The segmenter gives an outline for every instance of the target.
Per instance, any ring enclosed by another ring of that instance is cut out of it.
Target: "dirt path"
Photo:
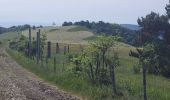
[[[53,86],[47,84],[39,79],[34,75],[28,72],[19,65],[12,59],[10,58],[4,49],[0,48],[0,100],[78,100],[78,98],[71,95],[60,90]]]

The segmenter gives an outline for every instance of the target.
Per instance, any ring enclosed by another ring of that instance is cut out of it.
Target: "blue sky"
[[[165,10],[164,9],[169,0],[0,0],[0,26],[6,26],[22,24],[26,23],[31,24],[36,24],[51,25],[53,21],[54,22],[58,24],[60,24],[65,21],[77,21],[81,20],[98,21],[102,20],[102,21],[114,23],[125,24],[137,24],[136,20],[137,20],[138,17],[144,16],[152,11],[157,12],[161,14],[165,14]]]

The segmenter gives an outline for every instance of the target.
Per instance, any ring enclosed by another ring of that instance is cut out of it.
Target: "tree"
[[[169,29],[167,33],[165,34],[166,40],[170,46],[170,38],[169,40],[170,36],[170,28],[169,30],[170,25],[167,26],[169,26],[168,29]],[[168,18],[168,22],[170,23],[170,4],[168,4],[165,9],[166,9],[167,14]]]
[[[164,41],[164,42],[168,42],[169,38],[168,40],[167,34],[169,34],[169,28],[168,17],[165,15],[161,15],[161,16],[158,14],[154,12],[149,13],[151,14],[146,15],[146,17],[141,17],[143,18],[138,19],[138,23],[140,26],[141,28],[142,26],[141,32],[142,30],[142,35],[143,43],[154,42],[159,42],[160,40],[160,36],[162,36]]]
[[[65,22],[61,25],[64,26],[70,26],[74,24],[71,22]]]
[[[153,50],[154,50],[154,53],[151,53],[153,55],[149,55],[150,59],[150,60],[149,61],[150,67],[148,68],[148,72],[151,73],[158,75],[160,74],[166,77],[170,77],[170,62],[169,64],[170,56],[170,52],[169,54],[170,48],[170,29],[169,18],[170,6],[169,3],[166,7],[167,14],[165,15],[160,15],[156,13],[152,12],[144,17],[138,19],[138,24],[142,27],[141,32],[142,32],[141,37],[142,42],[143,40],[143,45],[149,44],[148,43],[153,45],[153,49],[151,49],[150,48],[150,53]],[[154,65],[154,61],[156,58],[157,62],[156,65]],[[155,59],[152,59],[150,58],[154,58]],[[144,49],[146,48],[145,46]],[[152,65],[153,65],[155,66],[151,66]]]
[[[33,26],[32,29],[35,30],[36,30],[36,26]]]
[[[156,74],[157,73],[161,74],[167,77],[170,77],[170,62],[169,64],[170,57],[170,53],[168,52],[170,49],[167,48],[169,44],[170,43],[168,38],[170,38],[170,30],[169,28],[170,26],[168,18],[169,17],[170,7],[168,4],[166,8],[167,12],[167,15],[160,15],[154,12],[152,12],[144,17],[138,19],[137,21],[140,26],[141,28],[142,26],[141,33],[139,43],[141,43],[143,45],[141,49],[137,48],[136,51],[137,52],[131,51],[130,52],[130,56],[137,57],[139,60],[139,64],[141,64],[143,71],[143,78],[144,96],[144,100],[147,100],[146,85],[146,73],[148,69],[148,72]]]
[[[57,24],[54,22],[51,24],[54,26]]]
[[[98,36],[97,39],[92,42],[90,42],[90,44],[87,49],[85,49],[82,53],[75,56],[74,56],[72,60],[75,65],[77,66],[75,68],[78,74],[83,73],[85,72],[92,83],[97,84],[103,85],[107,86],[112,84],[113,90],[115,94],[118,94],[116,86],[115,69],[115,68],[119,66],[119,60],[118,53],[114,51],[113,45],[114,46],[117,39],[114,38],[116,37],[110,36]]]
[[[43,28],[42,24],[41,26],[40,24],[39,28]]]
[[[165,8],[168,16],[170,19],[170,4],[167,4],[169,5],[165,5],[167,6]]]
[[[139,59],[139,63],[142,67],[143,73],[143,90],[144,92],[143,91],[144,95],[144,100],[147,100],[146,85],[146,62],[145,64],[146,58],[145,56],[146,52],[145,54],[143,49],[141,49],[137,48],[136,51],[137,52],[130,51],[129,55],[135,57]]]

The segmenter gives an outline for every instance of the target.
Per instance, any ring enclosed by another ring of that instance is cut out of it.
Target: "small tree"
[[[157,61],[159,61],[155,59],[156,57],[154,53],[154,50],[153,45],[149,44],[148,44],[142,48],[138,48],[137,47],[136,52],[132,51],[130,51],[130,56],[131,56],[135,57],[139,59],[139,63],[142,67],[143,75],[143,86],[144,100],[147,100],[147,92],[146,87],[147,89],[146,85],[147,87],[146,80],[146,74],[147,70],[150,66],[157,66]],[[155,64],[154,62],[153,65],[151,65],[151,63],[150,62],[155,60]]]
[[[80,56],[76,56],[76,60],[77,58],[79,62],[79,66],[83,66],[82,68],[87,72],[90,80],[95,83],[99,83],[105,85],[107,85],[111,83],[112,82],[110,74],[109,75],[111,68],[110,70],[109,66],[115,65],[117,64],[111,63],[111,60],[115,60],[116,59],[112,59],[115,54],[114,52],[110,52],[113,48],[112,49],[113,45],[114,47],[115,41],[114,37],[110,36],[111,37],[105,36],[98,36],[96,40],[90,43],[89,47],[82,52],[82,53],[78,55]]]

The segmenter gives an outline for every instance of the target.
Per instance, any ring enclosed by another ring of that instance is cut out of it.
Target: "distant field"
[[[0,41],[11,40],[18,37],[18,33],[16,32],[8,32],[6,33],[0,34]]]
[[[88,38],[89,38],[94,36],[95,35],[86,28],[78,26],[66,26],[64,27],[46,27],[41,29],[41,33],[46,34],[47,36],[47,40],[52,42],[55,43],[57,42],[62,43],[77,44],[85,44],[89,41],[85,39]],[[32,36],[35,37],[36,37],[36,33],[38,30],[38,29],[36,30],[32,30]],[[24,31],[21,33],[25,36],[28,36],[28,30]]]

